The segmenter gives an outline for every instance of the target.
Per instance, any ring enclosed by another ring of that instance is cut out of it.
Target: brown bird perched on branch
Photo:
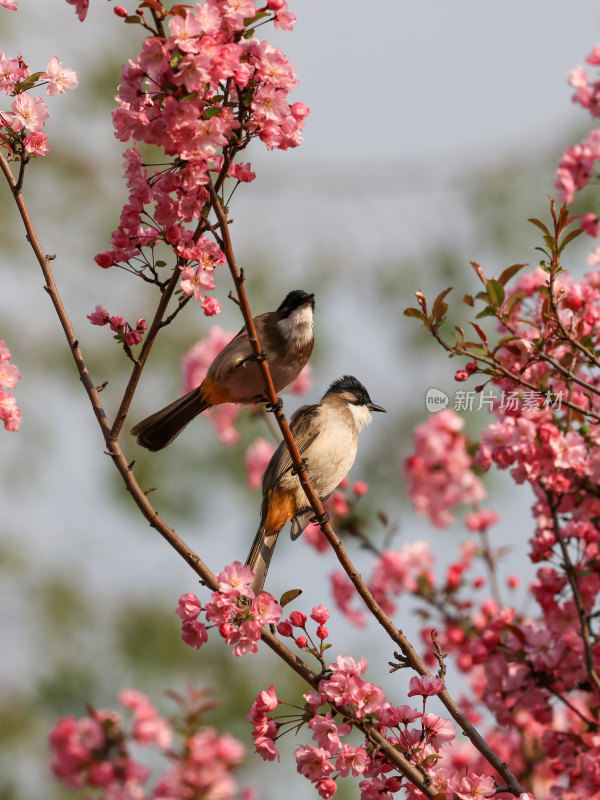
[[[309,480],[319,500],[324,503],[349,471],[355,460],[359,433],[371,420],[371,411],[385,412],[382,407],[373,403],[364,385],[354,377],[346,375],[333,382],[318,404],[303,406],[296,411],[290,421],[290,429],[301,456],[305,461]],[[292,539],[297,538],[314,515],[293,465],[286,444],[282,442],[273,455],[263,475],[263,495],[260,525],[246,562],[256,575],[253,587],[256,594],[262,590],[271,558],[280,531],[288,521],[292,520]]]
[[[250,404],[265,401],[264,381],[244,326],[214,359],[201,385],[137,424],[131,431],[140,445],[152,451],[158,451],[172,442],[193,418],[210,407],[224,403]],[[276,311],[264,313],[253,318],[261,348],[267,355],[275,392],[279,392],[295,380],[310,358],[314,342],[313,323],[314,295],[301,290],[290,291]]]

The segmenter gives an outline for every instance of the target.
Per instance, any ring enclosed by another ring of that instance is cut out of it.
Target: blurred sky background
[[[571,103],[566,71],[584,60],[600,36],[598,3],[584,0],[569,8],[557,0],[508,1],[500,5],[478,1],[413,3],[297,0],[290,5],[299,18],[294,33],[270,36],[295,65],[300,83],[293,96],[310,107],[303,145],[295,151],[269,153],[257,144],[248,154],[258,177],[252,185],[239,187],[231,208],[233,240],[239,262],[246,267],[253,314],[276,307],[291,287],[317,292],[314,387],[306,398],[288,396],[286,411],[318,399],[332,379],[350,371],[366,384],[374,401],[390,410],[363,433],[352,477],[372,483],[364,508],[373,538],[384,535],[373,514],[382,508],[398,531],[397,544],[429,537],[444,564],[464,537],[461,527],[437,533],[407,506],[400,464],[410,450],[411,425],[425,419],[424,394],[431,385],[452,393],[455,367],[402,312],[421,288],[432,294],[455,284],[457,305],[464,289],[476,286],[467,262],[479,260],[489,275],[515,262],[536,262],[537,233],[526,217],[546,215],[556,162],[566,147],[586,135],[593,122]],[[135,511],[104,452],[102,441],[6,187],[0,191],[0,330],[23,376],[15,392],[25,419],[19,434],[0,432],[0,529],[1,545],[0,716],[7,720],[0,799],[37,797],[45,779],[45,735],[59,713],[82,714],[84,700],[114,706],[118,689],[130,683],[146,690],[182,689],[193,674],[201,685],[220,686],[217,677],[227,673],[235,684],[226,711],[240,692],[244,702],[270,683],[275,660],[267,653],[235,673],[228,653],[181,655],[174,609],[179,594],[198,589],[196,578]],[[0,8],[0,48],[13,57],[20,51],[33,70],[43,70],[53,54],[79,73],[79,90],[50,100],[49,155],[28,168],[24,192],[45,251],[56,254],[55,277],[96,382],[112,381],[102,398],[113,412],[126,378],[127,364],[106,329],[91,327],[85,318],[98,303],[128,318],[151,317],[154,295],[121,272],[98,270],[92,256],[106,248],[125,195],[120,182],[122,145],[113,137],[110,112],[122,61],[138,54],[142,30],[116,19],[107,0],[94,0],[83,25],[65,2],[20,0],[17,14]],[[159,487],[153,498],[164,517],[216,572],[236,557],[243,561],[258,521],[260,495],[241,488],[243,446],[224,453],[209,422],[200,419],[166,451],[150,457],[126,441],[126,453],[138,460],[144,484]],[[226,307],[220,319],[207,320],[191,306],[153,350],[132,409],[132,424],[179,393],[179,356],[216,323],[234,332],[241,326],[238,310],[226,300],[231,284],[224,269],[217,277],[217,295]],[[503,508],[496,540],[513,548],[502,570],[528,575],[529,492],[492,476],[490,505]],[[310,575],[302,607],[329,600],[323,587],[334,562],[284,538],[275,557],[273,593],[297,584],[299,575]],[[335,650],[371,658],[370,680],[385,682],[391,649],[377,631],[356,632],[335,615],[330,626]],[[285,762],[248,772],[264,798],[277,798],[282,780],[296,798],[313,796],[313,788]],[[567,267],[581,276],[589,243],[579,241],[569,251]],[[247,420],[244,441],[269,433],[261,420]],[[399,624],[413,634],[417,629],[403,601]],[[408,676],[395,673],[396,701],[402,703]],[[165,651],[154,672],[148,667],[160,645]],[[248,724],[237,723],[236,735],[249,741]],[[487,422],[473,418],[468,422],[475,435]]]

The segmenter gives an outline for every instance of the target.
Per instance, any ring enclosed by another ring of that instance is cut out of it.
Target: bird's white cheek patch
[[[354,405],[349,402],[348,406],[352,414],[357,427],[360,432],[366,425],[368,425],[372,418],[370,410],[364,405]]]
[[[310,305],[306,305],[294,311],[285,319],[281,320],[277,323],[285,339],[294,341],[295,344],[301,345],[307,342],[312,338],[313,332],[313,312]]]

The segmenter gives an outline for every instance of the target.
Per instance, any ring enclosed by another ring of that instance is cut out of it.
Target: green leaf
[[[545,225],[540,220],[533,218],[529,218],[529,222],[533,224],[541,230],[546,236],[550,236],[550,233]]]
[[[135,15],[131,15],[126,17],[124,21],[125,21],[126,24],[141,24],[141,21],[139,16]]]
[[[207,108],[204,113],[204,115],[205,119],[209,119],[212,117],[218,116],[220,114],[221,110],[220,108]]]
[[[510,314],[514,306],[527,296],[524,290],[520,290],[513,293],[504,304],[504,309],[507,314]]]
[[[28,90],[34,86],[34,85],[43,73],[41,72],[34,73],[24,80],[16,83],[14,89],[16,93],[20,93]]]
[[[503,286],[518,272],[524,267],[528,264],[515,264],[505,269],[498,278],[498,282]]]
[[[497,316],[497,309],[492,306],[488,306],[476,315],[476,319],[490,316],[495,317]]]
[[[302,595],[302,590],[298,589],[293,589],[287,591],[283,593],[280,599],[279,603],[282,607],[282,608],[297,598],[301,593]]]
[[[583,229],[579,228],[570,232],[570,233],[565,236],[560,245],[559,250],[560,252],[572,241],[576,238],[583,233]]]
[[[425,315],[419,310],[415,308],[407,308],[403,312],[405,316],[409,317],[413,317],[422,320],[420,321],[425,321]]]
[[[505,296],[505,290],[501,283],[493,279],[489,279],[486,286],[488,297],[491,303],[497,306],[500,306],[504,300]]]

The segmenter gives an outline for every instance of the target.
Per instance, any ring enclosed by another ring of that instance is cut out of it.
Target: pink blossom
[[[498,513],[492,510],[484,509],[479,511],[468,514],[465,518],[465,525],[472,531],[481,531],[485,530],[498,521],[500,517]]]
[[[591,212],[588,212],[582,216],[580,223],[581,229],[585,231],[585,233],[592,237],[597,237],[600,230],[600,220],[597,215]]]
[[[67,0],[67,4],[68,3],[75,6],[76,12],[80,21],[84,21],[86,17],[89,6],[89,0]]]
[[[278,705],[278,701],[275,690],[273,685],[271,685],[268,690],[263,690],[258,694],[256,699],[251,707],[248,717],[247,717],[250,722],[255,723],[256,715],[261,715],[276,709]]]
[[[367,681],[360,680],[353,683],[350,690],[350,696],[351,700],[356,706],[356,716],[360,719],[366,715],[376,713],[382,706],[385,700],[384,694],[381,688]]]
[[[178,604],[175,614],[183,621],[196,620],[202,608],[200,601],[194,593],[185,593],[179,599]]]
[[[282,608],[269,593],[262,592],[252,601],[251,612],[256,623],[260,626],[272,624],[276,624],[280,619],[282,612]]]
[[[313,383],[311,375],[312,375],[312,367],[308,362],[293,382],[288,388],[293,394],[304,394],[312,388]]]
[[[309,745],[304,745],[296,750],[295,754],[298,772],[306,777],[314,783],[328,776],[335,770],[329,760],[330,754],[326,749]]]
[[[108,311],[104,307],[100,305],[96,305],[95,310],[92,314],[86,316],[93,325],[105,326],[110,320],[110,316]]]
[[[217,314],[221,312],[222,308],[221,304],[219,302],[215,297],[211,296],[212,297],[207,297],[202,300],[201,306],[205,315],[209,317]]]
[[[40,77],[40,80],[49,82],[46,92],[50,96],[64,93],[68,89],[75,89],[78,85],[78,79],[75,71],[69,68],[63,68],[61,63],[57,57],[53,56],[48,63],[46,70]]]
[[[337,790],[337,784],[335,780],[330,778],[325,778],[320,780],[316,784],[316,788],[319,795],[326,800],[330,800],[335,794]]]
[[[432,713],[427,713],[422,716],[422,722],[426,737],[426,741],[438,752],[456,738],[456,731],[451,721],[447,719],[443,719]]]
[[[330,576],[332,587],[332,594],[337,607],[351,623],[359,627],[364,627],[367,622],[367,616],[365,611],[352,608],[351,604],[358,601],[358,596],[354,586],[345,573],[340,570],[335,572]],[[304,538],[307,538],[308,527],[304,534]],[[325,538],[325,548],[329,545]],[[321,535],[324,539],[322,532],[318,531]]]
[[[600,44],[595,44],[590,54],[586,57],[586,61],[592,65],[600,65]]]
[[[340,749],[341,745],[340,737],[350,734],[351,728],[348,724],[337,724],[334,722],[331,713],[325,715],[316,715],[307,723],[313,732],[313,736],[319,747],[328,750],[330,754],[336,753]]]
[[[0,5],[9,10],[17,10],[17,0],[0,0]]]
[[[320,605],[314,607],[311,612],[310,617],[319,624],[323,624],[327,622],[329,618],[329,611],[324,605]]]
[[[188,646],[198,649],[209,639],[205,625],[197,620],[187,620],[182,623],[182,629],[181,637]]]
[[[196,268],[187,266],[181,269],[181,278],[180,287],[185,297],[193,296],[195,301],[199,301],[204,299],[204,291],[215,289],[212,272],[207,271],[200,267]]]
[[[223,572],[217,574],[215,577],[218,583],[218,591],[223,594],[236,596],[243,595],[247,597],[253,597],[252,586],[254,578],[254,574],[249,566],[245,565],[238,561],[236,561],[231,564],[226,566]]]
[[[32,155],[43,157],[50,149],[46,144],[47,140],[47,135],[39,132],[30,132],[23,140],[24,150]]]
[[[8,361],[3,359],[4,360],[0,360],[0,390],[9,390],[14,389],[21,377],[18,368],[13,364],[8,363]]]
[[[444,688],[444,684],[443,679],[434,677],[430,675],[426,675],[422,676],[414,676],[410,679],[408,696],[420,695],[425,697],[439,694]]]
[[[44,102],[38,97],[34,97],[27,92],[22,92],[16,96],[11,106],[13,114],[11,121],[11,126],[14,131],[20,131],[24,128],[32,132],[40,132],[49,116],[48,108]]]
[[[259,488],[262,481],[262,476],[274,452],[275,448],[273,443],[261,437],[253,442],[246,451],[245,463],[248,485],[253,489]]]
[[[207,620],[217,625],[229,622],[232,617],[238,610],[235,600],[235,595],[225,595],[215,592],[212,596],[212,602],[208,603],[205,608]]]
[[[245,621],[238,628],[234,628],[229,631],[226,637],[227,644],[234,645],[233,650],[233,654],[237,657],[258,652],[258,642],[260,639],[260,629],[257,623],[250,621]]]
[[[347,744],[343,744],[337,756],[335,764],[335,768],[339,771],[341,776],[345,777],[351,773],[354,777],[363,774],[369,763],[369,759],[366,750],[362,747],[354,747]]]
[[[494,780],[491,776],[479,775],[473,773],[469,773],[462,778],[459,785],[455,787],[454,791],[457,796],[466,800],[476,800],[477,798],[492,797],[495,793],[495,784]]]
[[[0,51],[0,90],[6,94],[12,94],[15,88],[15,84],[24,78],[28,76],[28,69],[22,66],[19,60],[10,58]]]
[[[12,394],[4,392],[0,392],[0,420],[3,422],[5,430],[12,432],[17,432],[23,419],[15,398]]]
[[[366,495],[369,491],[369,486],[366,482],[362,481],[357,481],[353,483],[352,488],[353,493],[359,497]]]
[[[445,528],[453,519],[450,509],[460,504],[477,505],[485,495],[483,484],[473,472],[473,458],[468,454],[466,437],[460,433],[465,423],[454,411],[443,410],[430,415],[426,422],[416,427],[414,435],[414,453],[405,460],[404,468],[409,484],[409,494],[417,512],[428,516],[431,522],[438,527]]]

